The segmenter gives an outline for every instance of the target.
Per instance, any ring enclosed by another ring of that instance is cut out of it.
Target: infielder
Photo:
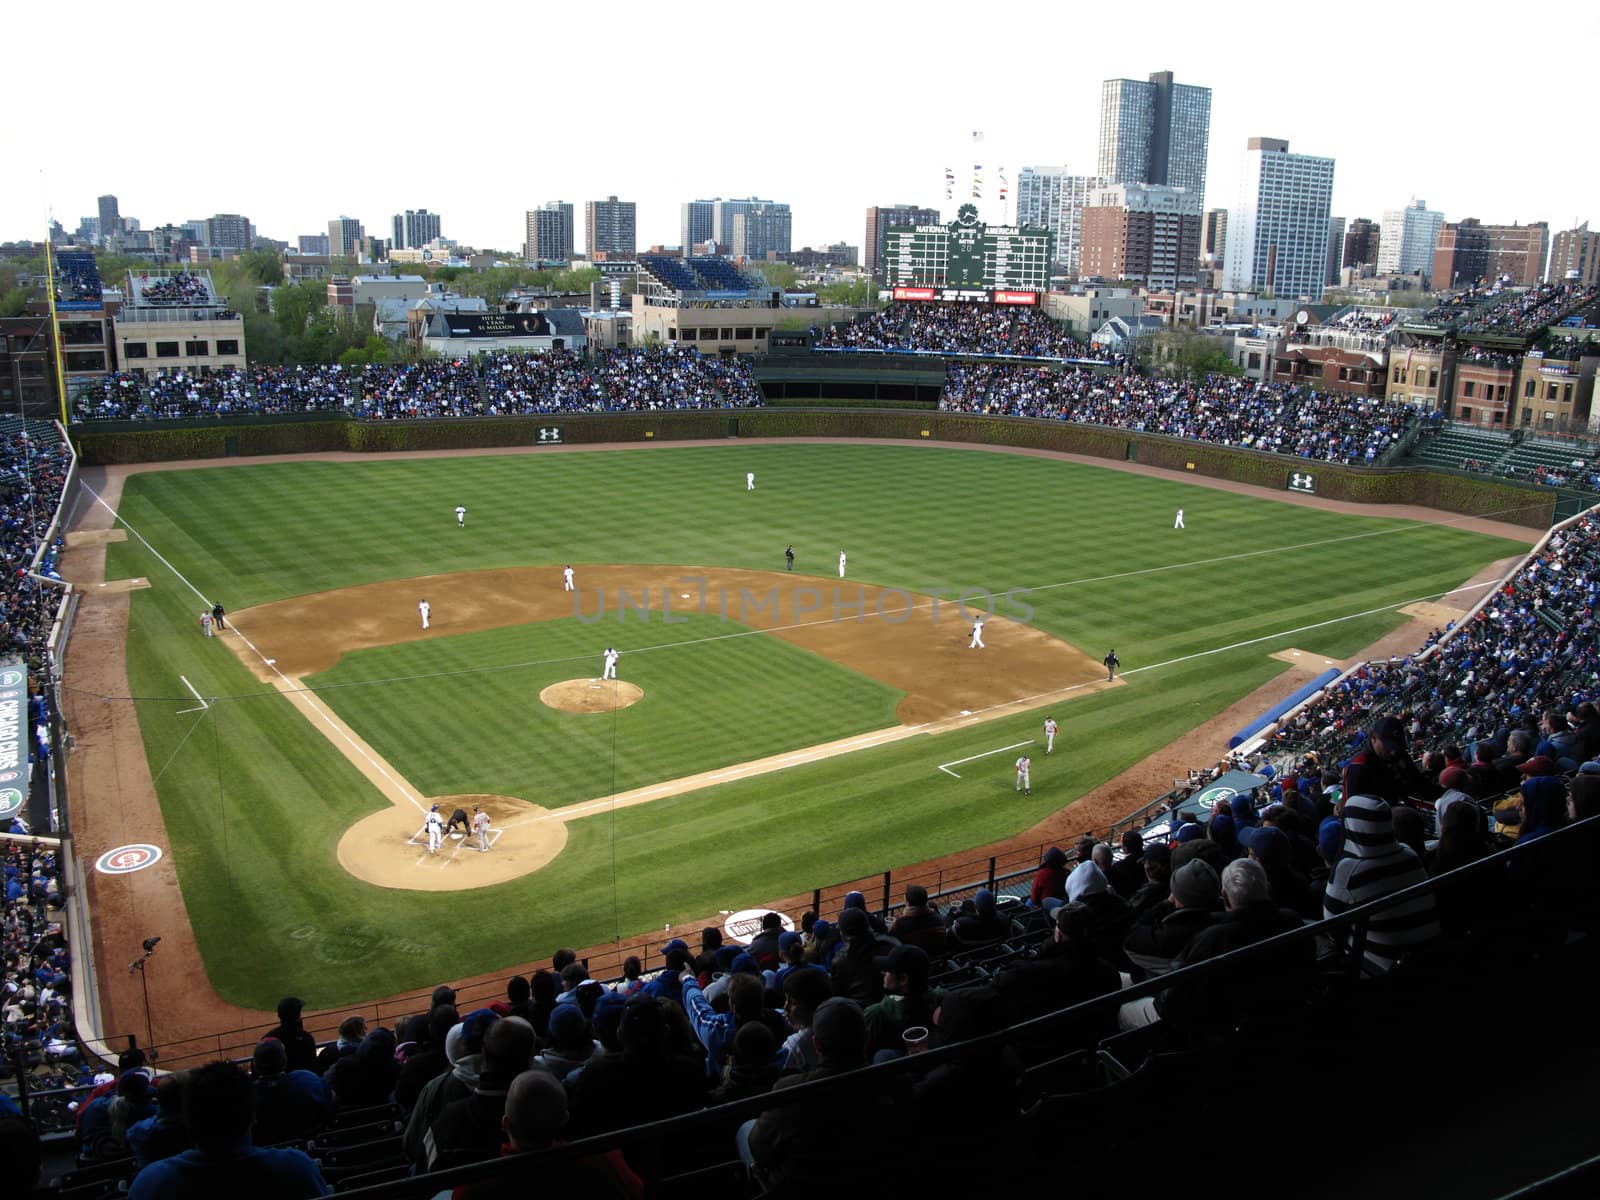
[[[475,806],[472,826],[477,838],[479,852],[488,852],[490,848],[490,816],[479,807]]]
[[[791,544],[786,547],[785,556],[787,570],[792,571],[795,559],[795,553]]]
[[[418,608],[421,620],[421,628],[426,631],[430,626],[431,607],[425,598],[419,601]]]
[[[1114,649],[1111,649],[1102,661],[1108,672],[1108,683],[1114,679],[1115,670],[1120,666],[1120,661]]]
[[[1052,716],[1047,716],[1044,722],[1043,729],[1046,739],[1047,747],[1046,751],[1047,755],[1053,753],[1053,744],[1059,728]]]
[[[1185,529],[1184,510],[1180,507],[1176,513],[1174,529],[1179,530]]]
[[[747,472],[747,491],[751,491],[755,490],[755,476],[753,472]]]
[[[842,549],[839,554],[838,567],[838,574],[841,579],[845,578],[847,558],[845,553]]]
[[[1026,755],[1022,755],[1016,761],[1016,790],[1022,792],[1026,795],[1031,795],[1031,759]]]
[[[458,523],[458,527],[464,527],[466,512],[467,511],[465,506],[458,505],[455,509],[455,513]]]
[[[570,564],[563,568],[564,591],[571,592],[575,591],[574,578],[574,571]]]
[[[447,835],[454,833],[457,825],[459,824],[464,835],[469,831],[469,819],[465,809],[458,807],[453,812],[446,826],[445,833]]]
[[[438,810],[439,806],[435,803],[425,818],[425,829],[427,837],[428,849],[430,854],[437,855],[441,844],[442,838],[443,821]]]
[[[608,647],[604,653],[604,664],[602,680],[615,680],[617,676],[616,669],[619,652],[613,648]]]
[[[985,648],[985,644],[982,639],[982,634],[984,623],[984,619],[981,615],[974,618],[974,623],[969,648]]]
[[[210,638],[214,636],[213,627],[213,618],[211,614],[208,610],[203,610],[199,615],[199,622],[205,637]]]

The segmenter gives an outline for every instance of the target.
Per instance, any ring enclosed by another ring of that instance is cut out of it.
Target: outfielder
[[[441,844],[442,838],[443,821],[438,810],[439,805],[434,804],[425,818],[425,829],[427,837],[428,850],[430,854],[437,855]]]
[[[475,806],[472,826],[477,838],[479,852],[488,852],[490,848],[490,816],[479,807]]]
[[[985,648],[985,644],[982,639],[982,634],[984,623],[984,617],[980,615],[974,618],[974,621],[969,648]]]
[[[794,564],[795,556],[792,544],[786,547],[785,555],[786,565],[786,569],[792,571]]]
[[[753,472],[747,472],[747,491],[755,490],[755,476]]]
[[[845,578],[847,558],[845,553],[842,549],[839,554],[838,567],[838,574],[841,579]]]
[[[447,835],[454,833],[457,825],[459,824],[464,835],[469,831],[469,817],[463,808],[458,807],[453,812],[446,826],[445,833]]]
[[[421,620],[421,628],[426,631],[430,626],[431,607],[425,598],[419,601],[418,608]]]
[[[467,511],[465,506],[458,505],[455,509],[455,513],[458,523],[458,527],[464,527],[466,512]]]
[[[1184,510],[1180,507],[1177,511],[1175,521],[1174,529],[1181,530],[1186,528],[1184,518]]]
[[[1022,755],[1016,761],[1016,790],[1022,792],[1026,795],[1031,795],[1031,759],[1026,755]]]
[[[1043,729],[1046,739],[1047,747],[1046,751],[1047,755],[1053,752],[1053,744],[1058,731],[1058,726],[1052,715],[1047,717],[1044,722]]]
[[[563,570],[564,591],[571,592],[575,591],[574,578],[574,571],[571,565],[566,565]]]
[[[619,652],[613,648],[608,647],[604,653],[604,664],[602,680],[615,680],[617,676],[616,669]]]

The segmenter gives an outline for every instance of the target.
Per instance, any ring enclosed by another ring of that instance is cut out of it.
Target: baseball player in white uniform
[[[563,570],[564,591],[571,592],[575,590],[574,579],[574,570],[570,565],[566,565]]]
[[[455,509],[455,513],[458,521],[458,527],[464,527],[466,512],[467,511],[465,506],[458,505]]]
[[[439,812],[437,804],[434,804],[424,819],[429,853],[436,855],[440,849],[443,833],[443,820]]]
[[[981,615],[974,618],[971,640],[969,644],[969,648],[985,648],[985,644],[982,639],[982,634],[984,623],[984,619]]]
[[[199,615],[199,622],[205,637],[210,638],[214,636],[213,627],[213,618],[209,610],[203,610]]]
[[[419,601],[418,608],[421,620],[421,629],[426,630],[430,628],[431,607],[425,598]]]
[[[479,852],[488,852],[490,848],[490,816],[480,808],[475,806],[472,826],[477,838]]]
[[[1044,722],[1043,729],[1046,739],[1047,745],[1046,754],[1053,753],[1053,744],[1058,731],[1058,726],[1053,717],[1047,716]]]
[[[1016,761],[1016,790],[1022,792],[1027,795],[1031,795],[1031,759],[1026,755],[1022,755]]]
[[[754,472],[747,472],[747,491],[751,490],[755,490],[755,477]]]
[[[613,648],[608,647],[604,653],[604,664],[602,680],[617,679],[616,669],[619,652]]]
[[[839,555],[838,566],[838,574],[841,579],[845,578],[847,560],[845,551],[841,550]]]
[[[1185,529],[1184,510],[1180,507],[1176,513],[1174,529],[1179,530]]]

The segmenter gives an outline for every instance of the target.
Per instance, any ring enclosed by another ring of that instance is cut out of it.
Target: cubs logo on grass
[[[770,910],[764,909],[745,909],[728,914],[724,924],[724,934],[729,940],[746,946],[761,932],[763,919]],[[779,913],[782,930],[791,932],[794,928],[794,922],[785,914]]]
[[[150,844],[131,844],[106,851],[96,860],[95,868],[98,872],[113,875],[129,874],[154,865],[163,855],[161,848]]]

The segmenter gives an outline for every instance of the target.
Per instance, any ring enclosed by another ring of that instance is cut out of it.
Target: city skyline
[[[951,31],[826,2],[799,28],[772,14],[757,14],[751,36],[778,44],[835,20],[855,35],[844,51],[807,64],[805,89],[769,88],[758,102],[729,106],[712,146],[683,133],[682,119],[621,88],[615,100],[628,112],[609,145],[578,127],[549,129],[534,155],[515,154],[494,126],[459,122],[460,105],[423,107],[396,137],[348,112],[335,139],[316,88],[234,88],[225,101],[170,115],[207,155],[170,154],[117,135],[117,108],[104,105],[116,82],[65,92],[47,54],[24,56],[14,77],[51,117],[8,127],[4,152],[15,184],[0,194],[0,240],[39,240],[49,214],[70,230],[109,193],[146,228],[211,212],[248,213],[260,234],[287,242],[325,229],[332,214],[346,213],[380,231],[421,192],[461,243],[516,253],[523,239],[526,212],[556,194],[584,200],[615,194],[638,205],[637,244],[678,244],[684,202],[710,196],[764,196],[792,206],[794,246],[857,240],[865,207],[901,202],[948,210],[969,199],[974,168],[982,165],[980,215],[989,222],[1012,219],[1021,168],[1048,162],[1085,176],[1096,171],[1103,81],[1171,71],[1177,81],[1212,90],[1205,209],[1232,207],[1240,150],[1251,135],[1282,138],[1339,160],[1333,212],[1372,219],[1421,195],[1453,222],[1473,216],[1487,223],[1547,221],[1554,232],[1597,218],[1584,170],[1555,172],[1533,189],[1526,173],[1465,171],[1446,131],[1457,115],[1461,156],[1498,143],[1522,156],[1553,161],[1584,153],[1539,113],[1472,104],[1461,83],[1497,71],[1493,41],[1466,30],[1439,31],[1425,14],[1399,10],[1387,16],[1385,43],[1435,47],[1452,70],[1391,77],[1388,61],[1360,30],[1292,14],[1215,39],[1191,9],[1161,5],[1133,43],[1114,14],[1071,14],[1027,4],[1003,25],[1072,34],[1082,47],[1120,47],[1077,56],[1072,71],[993,76],[989,86],[919,89],[915,105],[898,103],[893,61],[923,61],[947,45]],[[137,24],[89,22],[71,34],[86,62],[159,62],[166,51],[158,0],[152,18]],[[281,68],[281,40],[243,34],[267,14],[247,9],[218,18],[241,31],[217,41],[231,47],[229,77],[274,76]],[[285,30],[317,27],[320,45],[360,45],[367,15],[290,1],[270,14]],[[501,44],[523,26],[522,10],[491,3],[462,12],[451,39],[460,46]],[[624,2],[621,25],[659,49],[659,58],[710,53],[647,6]],[[464,51],[432,58],[418,92],[477,96],[485,90],[476,54]],[[1567,40],[1600,31],[1600,19],[1579,3],[1545,5],[1537,20]],[[1582,108],[1581,77],[1541,77],[1541,113]],[[543,88],[558,91],[582,83],[581,56],[556,56],[537,66]],[[63,33],[33,7],[19,13],[18,44],[48,45]],[[49,130],[94,123],[109,133],[96,155],[82,155]],[[1314,45],[1328,76],[1307,73],[1303,56],[1266,52],[1299,41]],[[345,87],[336,55],[304,82]],[[1429,113],[1426,127],[1393,120],[1409,110]],[[1004,212],[997,201],[1001,166],[1011,186]],[[1050,103],[1017,100],[1044,84]],[[692,81],[683,96],[688,112],[696,103]]]

